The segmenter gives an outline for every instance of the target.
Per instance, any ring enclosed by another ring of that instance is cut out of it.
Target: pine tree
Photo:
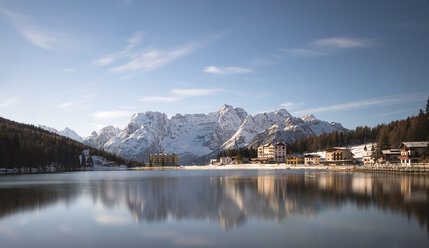
[[[429,96],[428,98],[426,107],[425,111],[426,109],[426,115],[429,115]]]
[[[85,166],[86,164],[86,158],[84,154],[82,154],[81,163],[82,166]]]

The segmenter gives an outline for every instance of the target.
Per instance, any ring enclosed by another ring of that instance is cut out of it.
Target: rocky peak
[[[311,122],[315,120],[316,120],[315,116],[311,115],[305,115],[307,116],[302,116],[301,119],[306,122]]]

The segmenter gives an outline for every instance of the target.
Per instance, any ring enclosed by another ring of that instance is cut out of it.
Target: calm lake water
[[[86,172],[8,176],[0,176],[0,247],[8,248],[17,247],[104,247],[271,247],[429,247],[429,176],[355,173],[342,172],[241,170],[243,171],[158,171]]]

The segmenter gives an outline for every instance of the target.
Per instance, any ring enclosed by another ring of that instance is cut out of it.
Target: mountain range
[[[104,127],[98,132],[94,132],[89,136],[83,139],[83,143],[99,149],[103,149],[129,159],[148,162],[150,153],[178,153],[180,164],[200,163],[214,157],[221,150],[246,146],[253,146],[273,142],[293,142],[303,137],[307,137],[313,134],[319,135],[323,133],[329,133],[336,130],[341,131],[346,130],[340,123],[321,121],[312,116],[294,117],[284,109],[250,115],[244,109],[225,104],[218,111],[205,114],[177,114],[169,118],[165,113],[155,112],[150,111],[133,115],[128,125],[123,129],[111,126]],[[72,133],[66,129],[62,131],[67,136],[77,140]]]
[[[59,135],[64,136],[79,142],[83,142],[83,138],[79,136],[76,132],[71,129],[67,127],[62,130],[58,130],[54,128],[43,125],[39,125],[38,127],[45,130]]]

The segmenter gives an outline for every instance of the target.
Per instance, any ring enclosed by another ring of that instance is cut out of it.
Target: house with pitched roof
[[[402,142],[400,146],[399,145],[400,154],[399,158],[402,166],[410,166],[414,163],[417,163],[419,160],[423,155],[425,150],[429,143],[429,142],[425,141],[420,141],[416,142]]]

